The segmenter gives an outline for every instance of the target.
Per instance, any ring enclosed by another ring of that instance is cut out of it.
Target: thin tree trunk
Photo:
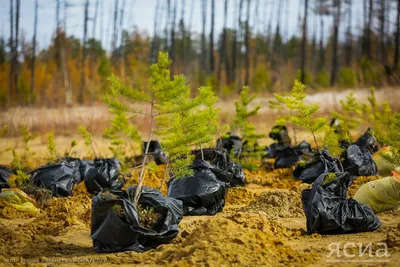
[[[385,9],[386,1],[384,0],[380,0],[380,13],[379,17],[380,21],[380,59],[384,66],[386,65],[386,60],[385,41]]]
[[[347,9],[348,15],[348,19],[346,35],[347,41],[345,57],[345,62],[346,66],[350,67],[351,66],[352,56],[352,7],[353,5],[352,0],[350,0],[348,3],[348,11]]]
[[[372,36],[371,32],[373,16],[373,0],[370,0],[369,3],[368,20],[366,34],[366,55],[369,60],[372,60],[371,44],[372,40],[371,38]]]
[[[153,24],[153,30],[154,28],[153,36],[151,44],[150,57],[150,61],[151,63],[155,63],[157,58],[157,51],[158,35],[157,37],[158,29],[158,25],[160,9],[160,0],[157,0],[155,10],[155,12]]]
[[[207,58],[206,52],[207,54],[206,47],[206,32],[205,34],[206,28],[206,20],[207,4],[207,0],[202,0],[202,26],[201,45],[201,57],[200,62],[201,60],[201,71],[203,72],[207,69],[206,62],[207,64],[206,56]]]
[[[209,39],[209,61],[209,74],[213,74],[214,72],[214,32],[215,14],[215,0],[211,0],[211,27]]]
[[[244,0],[240,0],[239,4],[238,21],[238,30],[237,35],[238,33],[238,37],[237,47],[235,52],[237,53],[237,66],[238,78],[238,91],[241,92],[242,88],[242,53],[241,51],[243,43],[243,33],[242,28],[243,24],[242,17],[243,4]]]
[[[268,47],[271,48],[272,48],[272,39],[273,41],[272,34],[272,22],[274,17],[275,11],[274,13],[275,5],[275,0],[272,0],[272,6],[270,10],[270,14],[269,18],[267,34],[267,39]]]
[[[397,72],[399,70],[399,66],[400,42],[400,0],[397,0],[397,12],[396,27],[395,44],[394,48],[395,48],[394,58],[393,67],[393,72]]]
[[[322,70],[324,68],[325,64],[325,57],[324,40],[324,22],[323,15],[321,15],[320,18],[321,25],[320,26],[320,34],[319,51],[319,59],[318,70]]]
[[[113,54],[116,48],[117,41],[118,35],[117,25],[118,15],[118,0],[115,0],[114,10],[113,27],[113,31],[111,43],[111,53]]]
[[[308,10],[308,0],[305,0],[304,5],[304,13],[303,30],[302,43],[301,62],[301,75],[300,79],[303,84],[305,83],[305,77],[306,57],[306,50],[307,34],[307,30]]]
[[[32,104],[33,100],[33,96],[35,92],[35,78],[36,50],[36,41],[37,33],[38,13],[38,0],[35,0],[34,19],[34,31],[32,41],[32,50],[31,75],[31,91],[29,97],[29,103]]]
[[[19,64],[18,62],[19,54],[18,50],[19,46],[19,30],[20,10],[20,0],[16,0],[16,8],[15,35],[15,54],[14,61],[15,59],[14,65],[15,69],[14,78],[14,87],[16,91],[16,96],[17,96],[16,100],[18,100],[18,88],[19,68]]]
[[[121,5],[120,14],[120,29],[121,35],[120,48],[119,57],[121,61],[121,76],[124,83],[125,84],[126,83],[125,68],[125,52],[124,50],[125,46],[125,42],[124,38],[125,38],[123,27],[124,21],[124,13],[126,5],[126,0],[123,0]]]
[[[226,28],[227,22],[227,14],[228,4],[228,0],[224,0],[224,13],[223,30],[221,46],[219,50],[219,60],[217,72],[217,79],[219,84],[221,80],[222,64],[225,64],[225,68],[228,69],[227,66],[227,57],[226,36],[227,32]],[[226,70],[226,84],[227,82],[229,85],[229,81],[230,73]]]
[[[176,50],[175,46],[176,42],[175,37],[175,25],[177,9],[177,0],[175,0],[173,9],[173,13],[171,19],[171,40],[170,53],[169,51],[170,57],[173,62],[171,66],[171,75],[172,77],[175,72],[176,63],[174,61],[176,60],[175,51]]]
[[[85,0],[84,15],[84,29],[82,47],[81,67],[80,86],[79,96],[78,100],[80,104],[83,104],[84,100],[85,82],[85,67],[87,48],[86,50],[87,40],[87,30],[88,16],[89,0]]]
[[[234,83],[236,79],[237,65],[237,50],[238,34],[240,26],[236,23],[236,19],[238,16],[238,7],[236,3],[234,5],[234,11],[233,22],[234,26],[236,24],[237,26],[236,31],[235,29],[232,33],[233,44],[232,45],[232,53],[231,51],[232,59],[232,67],[230,80],[228,83],[228,84],[232,84]]]
[[[330,86],[332,87],[335,85],[338,68],[338,60],[337,56],[338,44],[338,38],[340,22],[341,10],[341,0],[336,0],[336,5],[337,3],[336,10],[337,8],[336,13],[333,13],[334,19],[333,43],[332,46],[332,64],[330,82]]]
[[[104,22],[103,24],[104,12],[104,0],[101,0],[100,5],[100,40],[99,40],[102,47],[103,47],[103,34],[104,28],[103,29]]]
[[[249,23],[250,15],[250,0],[247,0],[247,14],[246,19],[245,38],[245,79],[244,83],[247,87],[249,85],[250,75],[250,47],[249,43],[250,35]]]
[[[65,103],[69,106],[72,102],[72,91],[69,79],[69,74],[66,56],[65,49],[65,41],[61,43],[61,64],[63,71],[63,78],[65,90]],[[64,35],[66,39],[67,37],[67,12],[68,6],[67,2],[64,2]]]
[[[89,70],[90,80],[92,80],[94,75],[94,60],[95,62],[94,48],[96,37],[96,32],[97,20],[99,5],[99,0],[96,0],[95,6],[95,10],[93,18],[92,33],[92,45],[90,50],[89,63]]]
[[[181,40],[182,44],[181,45],[180,58],[183,64],[183,71],[185,74],[186,66],[185,52],[186,50],[186,43],[185,22],[184,18],[185,12],[185,7],[186,3],[185,0],[182,0],[181,3],[181,18],[179,24],[180,32],[181,36]]]
[[[9,90],[10,102],[11,106],[14,102],[14,77],[15,69],[14,65],[15,59],[14,61],[15,53],[14,30],[14,1],[10,0],[10,43],[11,57],[10,61],[9,78]]]

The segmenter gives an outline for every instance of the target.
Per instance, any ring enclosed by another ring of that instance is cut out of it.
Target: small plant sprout
[[[57,159],[57,150],[53,132],[48,132],[46,136],[47,138],[47,144],[48,158],[49,162],[55,162]]]
[[[102,97],[113,115],[112,126],[105,134],[115,141],[113,145],[117,147],[123,143],[123,134],[131,141],[140,140],[136,127],[132,120],[136,116],[143,116],[149,127],[147,138],[147,143],[139,175],[137,190],[131,200],[136,205],[138,204],[148,160],[150,141],[156,136],[160,137],[162,146],[169,159],[167,171],[171,171],[176,179],[193,173],[188,167],[193,161],[192,149],[199,148],[213,140],[217,129],[218,111],[212,106],[218,101],[209,87],[203,87],[199,88],[197,97],[193,98],[190,95],[190,89],[183,75],[178,75],[171,79],[169,68],[171,63],[167,53],[160,53],[157,63],[151,66],[151,74],[148,91],[143,91],[125,86],[114,76],[110,78],[111,88],[109,92]]]
[[[324,147],[328,148],[329,153],[334,157],[339,158],[343,152],[345,150],[339,146],[339,137],[335,132],[335,130],[331,127],[327,125],[325,125],[325,132],[324,143]]]
[[[67,156],[71,156],[73,148],[77,145],[77,141],[75,139],[71,141],[70,146],[70,147],[65,150],[64,155],[64,156],[69,157]]]
[[[353,93],[350,93],[345,99],[340,100],[341,110],[340,112],[333,111],[332,116],[340,121],[341,126],[348,130],[353,130],[358,129],[362,121],[361,117],[362,113],[362,105],[358,102]],[[344,140],[349,140],[349,136],[340,136]],[[342,132],[345,134],[346,131]]]
[[[90,127],[88,127],[88,128],[82,125],[79,125],[77,128],[78,131],[82,137],[84,141],[85,146],[89,149],[89,155],[91,150],[91,152],[93,152],[95,158],[97,158],[97,155],[95,149],[94,150],[93,140]]]

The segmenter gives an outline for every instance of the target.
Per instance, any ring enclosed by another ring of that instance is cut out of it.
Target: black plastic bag
[[[363,149],[356,145],[350,145],[346,151],[344,164],[346,173],[348,171],[351,175],[358,176],[371,176],[378,175],[378,170],[376,164],[373,159],[371,152],[367,149]]]
[[[226,149],[205,148],[202,153],[201,150],[195,150],[191,152],[195,155],[195,161],[201,161],[203,157],[205,161],[209,162],[212,166],[207,166],[216,176],[220,180],[224,182],[229,186],[245,186],[245,175],[241,165],[231,160],[228,153]]]
[[[82,160],[78,158],[66,157],[59,162],[66,162],[73,166],[76,166],[79,170],[80,175],[78,180],[75,181],[76,184],[78,184],[84,181],[85,174],[89,168],[93,168],[94,164],[94,161],[90,160]]]
[[[269,137],[276,141],[279,145],[286,147],[291,145],[291,140],[288,134],[288,130],[286,126],[282,125],[275,125],[271,130],[269,134]]]
[[[265,158],[275,158],[279,155],[281,150],[288,146],[281,145],[277,143],[274,143],[269,146],[266,147],[266,154],[262,157]]]
[[[358,176],[369,176],[378,175],[378,170],[376,164],[373,159],[373,153],[379,150],[379,145],[370,128],[355,142],[355,143],[348,147],[344,155],[344,160],[343,164],[347,173],[348,171],[351,175]]]
[[[138,210],[129,199],[129,195],[133,197],[136,187],[131,187],[127,191],[111,190],[108,194],[104,191],[93,197],[92,201],[91,234],[95,251],[101,253],[112,253],[126,251],[130,251],[143,252],[156,247],[159,245],[168,243],[178,235],[179,231],[178,225],[183,216],[182,202],[179,200],[163,196],[160,192],[154,189],[146,187],[142,187],[142,192],[138,203],[144,207],[152,207],[156,213],[162,214],[160,222],[152,229],[145,227],[140,223]],[[119,209],[123,216],[117,214]],[[116,205],[122,208],[117,209]]]
[[[322,174],[328,172],[342,172],[343,170],[341,165],[339,161],[330,155],[328,151],[325,149],[320,152],[316,153],[311,161],[304,166],[300,165],[296,166],[296,167],[292,174],[293,178],[301,180],[305,183],[311,184]]]
[[[229,162],[230,162],[228,153],[225,149],[219,150],[221,149],[207,148],[200,150],[193,150],[192,153],[195,157],[194,162],[201,162],[200,164],[208,168],[215,174],[217,179],[222,181],[229,185],[231,184],[233,177],[233,173],[229,172],[228,167]]]
[[[346,198],[347,189],[351,181],[349,174],[346,172],[342,173],[337,173],[337,178],[323,185],[324,178],[330,173],[323,173],[314,183],[311,189],[307,189],[302,192],[302,199],[303,207],[307,220],[307,232],[310,234],[316,232],[323,234],[337,234],[373,231],[380,227],[381,223],[378,218],[369,207],[359,203],[352,198]]]
[[[150,143],[149,147],[148,154],[152,155],[156,164],[158,165],[162,164],[166,164],[168,160],[168,158],[164,152],[161,147],[161,144],[156,140],[151,140]],[[149,142],[143,141],[142,144],[142,153],[144,154],[146,150],[147,144]]]
[[[40,187],[44,187],[51,190],[53,196],[59,197],[63,197],[72,196],[72,191],[75,184],[80,178],[79,167],[76,165],[72,165],[66,162],[60,162],[62,163],[51,164],[40,168],[30,173],[30,179],[33,184]]]
[[[120,172],[121,164],[118,159],[114,158],[109,158],[105,159],[95,159],[92,166],[89,161],[85,166],[84,180],[86,188],[89,193],[96,194],[103,189],[112,189],[116,190],[120,189],[125,184],[124,180],[120,176]]]
[[[274,163],[274,167],[275,169],[284,168],[289,168],[293,166],[299,161],[301,160],[301,156],[305,154],[309,154],[312,155],[311,145],[305,141],[303,141],[296,147],[287,147],[281,150],[277,151],[277,157]]]
[[[218,212],[222,211],[225,203],[226,184],[218,179],[209,167],[209,163],[205,161],[195,161],[191,167],[194,173],[193,176],[188,176],[177,179],[172,178],[168,183],[168,196],[181,200],[183,203],[184,215],[214,215]]]
[[[242,140],[239,136],[232,134],[229,132],[226,134],[230,136],[226,138],[221,138],[217,140],[216,145],[217,148],[220,149],[226,149],[229,155],[230,155],[232,150],[235,157],[240,157],[241,154],[243,149],[243,145]]]
[[[1,193],[1,189],[6,188],[10,188],[10,184],[9,186],[8,181],[9,177],[13,172],[7,168],[3,166],[0,166],[0,191]]]

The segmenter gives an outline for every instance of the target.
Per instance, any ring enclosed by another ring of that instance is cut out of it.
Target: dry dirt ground
[[[290,179],[290,171],[281,170],[272,172],[246,172],[249,184],[242,188],[232,188],[227,191],[225,210],[215,216],[200,216],[184,217],[180,224],[180,233],[170,244],[162,245],[157,248],[144,253],[128,252],[105,254],[98,254],[93,249],[90,234],[90,216],[91,196],[86,192],[83,184],[75,187],[73,197],[68,198],[52,199],[51,205],[35,217],[27,218],[14,210],[1,210],[0,227],[0,266],[24,265],[29,266],[107,266],[113,264],[128,266],[134,264],[138,266],[357,266],[399,266],[400,254],[400,212],[387,212],[378,215],[383,225],[377,230],[372,232],[342,235],[307,235],[305,225],[306,219],[302,210],[300,193],[306,186]],[[154,177],[145,183],[149,186],[157,187],[160,183],[159,179]],[[365,252],[363,256],[358,257],[360,248]],[[351,191],[355,191],[360,184],[355,184]],[[362,178],[363,182],[375,178]]]

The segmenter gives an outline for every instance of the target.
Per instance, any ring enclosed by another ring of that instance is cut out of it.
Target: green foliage
[[[64,155],[64,156],[69,157],[67,156],[71,156],[72,149],[77,145],[77,141],[75,139],[71,141],[70,146],[69,148],[65,150]]]
[[[148,142],[156,135],[161,138],[161,144],[170,161],[169,165],[176,179],[193,173],[186,167],[192,163],[193,157],[191,153],[192,149],[203,147],[213,140],[218,126],[218,110],[212,106],[218,101],[210,87],[200,87],[195,98],[190,97],[190,89],[183,75],[177,75],[171,80],[169,68],[171,63],[167,53],[160,53],[157,63],[150,67],[151,75],[149,82],[149,90],[145,92],[122,85],[115,77],[110,77],[111,91],[103,96],[104,101],[114,115],[111,128],[106,131],[105,135],[112,139],[114,145],[124,144],[123,137],[128,138],[131,142],[140,138],[135,125],[132,120],[135,116],[140,115],[145,117],[149,123],[150,129],[148,136]],[[149,167],[144,160],[139,179],[140,186],[143,180],[144,170]],[[139,108],[141,106],[150,106],[150,112]]]
[[[15,175],[11,175],[9,179],[9,183],[11,187],[23,187],[28,185],[31,183],[29,175],[28,175],[20,169],[17,169],[16,173]]]
[[[82,137],[84,141],[85,146],[89,149],[89,155],[90,155],[92,151],[94,155],[97,159],[97,156],[95,150],[93,146],[93,140],[90,128],[86,128],[85,126],[81,125],[80,124],[77,128],[77,129],[79,133]]]
[[[34,140],[37,136],[35,134],[31,133],[30,129],[25,125],[21,124],[18,129],[19,134],[21,135],[23,144],[22,147],[23,151],[20,155],[16,152],[15,148],[11,150],[13,155],[13,159],[11,164],[12,168],[19,169],[21,170],[26,169],[26,165],[28,160],[36,154],[36,153],[31,151],[30,144],[30,142]]]
[[[244,141],[247,141],[247,145],[252,148],[257,144],[257,140],[265,135],[256,133],[254,124],[249,121],[251,117],[255,116],[261,107],[258,105],[252,109],[249,110],[249,106],[256,97],[255,95],[249,95],[249,89],[246,85],[241,92],[240,97],[240,101],[235,101],[236,113],[233,122],[232,129],[239,130]]]
[[[278,94],[274,94],[276,101],[270,101],[270,107],[277,110],[286,111],[284,118],[292,124],[305,130],[309,131],[313,136],[316,147],[318,148],[318,146],[315,134],[319,131],[323,130],[327,123],[325,118],[317,117],[316,113],[319,107],[317,104],[308,105],[304,103],[306,96],[305,90],[306,86],[299,81],[295,80],[294,85],[291,92],[282,96]]]
[[[335,111],[332,112],[332,116],[340,120],[341,124],[348,128],[350,130],[358,129],[362,121],[360,117],[362,113],[362,108],[361,104],[357,101],[353,93],[351,93],[345,97],[347,98],[343,100],[340,100],[341,107],[341,111],[340,113]]]
[[[6,125],[4,125],[0,130],[0,138],[4,136],[8,130],[8,126]]]
[[[304,84],[310,84],[312,80],[312,77],[310,73],[311,72],[305,71],[305,77]],[[296,80],[300,81],[301,79],[301,70],[297,70],[296,75]]]
[[[327,147],[330,154],[333,156],[338,158],[342,153],[344,150],[339,145],[339,136],[335,133],[335,129],[327,125],[325,125],[325,132],[324,143],[324,147]]]
[[[324,179],[322,184],[326,184],[332,181],[337,177],[336,173],[329,173]]]
[[[340,69],[339,74],[338,80],[338,84],[340,87],[349,88],[354,88],[356,85],[356,74],[352,67],[344,67]]]
[[[252,83],[252,88],[257,92],[263,92],[270,91],[271,87],[271,81],[269,68],[265,64],[261,63],[257,65],[257,69],[255,71],[254,76],[253,74],[251,85]]]
[[[320,70],[322,71],[319,71],[315,78],[315,79],[314,83],[319,87],[325,88],[329,88],[330,86],[330,80],[328,72],[324,69]]]
[[[48,132],[46,136],[47,136],[47,150],[49,155],[48,158],[49,162],[55,162],[57,159],[57,150],[53,132]]]

